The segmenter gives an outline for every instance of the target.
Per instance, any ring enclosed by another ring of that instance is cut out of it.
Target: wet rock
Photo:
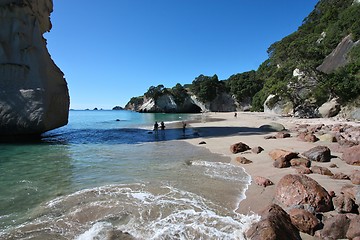
[[[329,218],[324,221],[324,226],[320,234],[322,240],[323,239],[341,239],[346,238],[346,235],[350,225],[350,220],[346,215],[340,214]]]
[[[269,185],[274,185],[274,183],[270,180],[264,177],[258,176],[257,176],[254,178],[254,182],[258,185],[264,187],[271,186]]]
[[[340,195],[333,198],[333,202],[334,208],[338,213],[351,213],[356,211],[356,206],[354,201],[348,196],[344,194],[340,194]]]
[[[285,176],[281,179],[277,185],[275,195],[275,201],[285,207],[291,207],[291,206],[308,204],[315,208],[316,211],[320,212],[324,212],[329,211],[333,209],[332,202],[331,198],[327,191],[319,184],[314,180],[310,178],[305,175],[294,174],[290,174]]]
[[[329,148],[325,146],[317,146],[303,153],[302,155],[306,157],[310,160],[312,161],[323,162],[329,162],[331,159],[331,152]]]
[[[274,160],[276,160],[282,158],[286,161],[290,161],[292,159],[297,157],[299,153],[287,151],[282,149],[276,149],[269,152],[269,156]]]
[[[307,160],[309,159],[301,158],[293,158],[295,159],[291,159],[290,162],[291,166],[302,166],[307,167],[307,168],[311,166],[311,161]]]
[[[258,146],[253,148],[252,147],[251,151],[256,154],[258,154],[262,152],[263,151],[265,150],[260,146]]]
[[[356,146],[355,146],[345,149],[342,156],[342,160],[346,162],[348,164],[353,165],[360,166],[360,145]]]
[[[356,185],[360,185],[360,170],[355,170],[353,171],[352,171],[349,177],[352,183]]]
[[[207,143],[205,141],[201,141],[200,143],[199,141],[199,145],[205,145]]]
[[[235,144],[234,144],[230,146],[230,151],[234,154],[242,152],[249,150],[250,150],[250,147],[244,143],[240,142]]]
[[[298,230],[291,222],[289,215],[279,206],[275,204],[269,206],[259,214],[262,216],[260,221],[252,226],[246,233],[246,238],[254,240],[265,240],[263,239],[272,240],[282,239],[293,240],[300,240],[301,238]]]
[[[295,209],[297,208],[289,210],[289,214],[291,219],[292,224],[299,229],[299,231],[312,235],[314,235],[315,231],[319,228],[320,221],[317,219],[315,215],[303,209]]]
[[[312,168],[311,166],[311,170],[314,174],[315,173],[322,175],[333,176],[333,174],[328,168],[319,166],[313,166]]]
[[[244,157],[240,156],[238,157],[237,158],[236,156],[235,161],[242,164],[248,164],[252,163],[252,161]]]
[[[349,239],[355,239],[356,237],[360,238],[360,216],[358,215],[351,219],[350,224],[348,230],[346,234],[346,237]]]

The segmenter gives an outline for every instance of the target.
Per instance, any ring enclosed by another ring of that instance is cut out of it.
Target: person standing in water
[[[154,124],[154,128],[153,131],[155,131],[156,134],[158,131],[158,125],[157,120]]]
[[[182,123],[182,127],[183,135],[185,136],[186,123],[183,121]]]
[[[162,121],[160,125],[161,130],[164,130],[165,129],[165,125],[163,121]]]

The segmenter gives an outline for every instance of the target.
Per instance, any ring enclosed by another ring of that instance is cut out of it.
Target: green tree
[[[215,75],[211,77],[202,75],[200,75],[193,81],[191,87],[190,85],[190,89],[201,101],[206,102],[214,100],[219,93],[223,92],[225,88],[225,84],[224,83],[219,81],[217,76],[215,73]]]
[[[243,73],[237,74],[230,76],[227,82],[231,94],[234,95],[237,101],[240,102],[247,98],[252,98],[257,92],[261,90],[263,86],[263,82],[262,81],[257,79],[256,76],[256,72],[254,71],[250,71]]]

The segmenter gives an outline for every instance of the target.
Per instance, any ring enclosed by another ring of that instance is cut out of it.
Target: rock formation
[[[333,51],[330,55],[328,55],[320,66],[316,69],[325,73],[330,73],[339,68],[340,67],[345,66],[348,62],[347,55],[354,46],[354,45],[359,44],[359,41],[355,42],[354,43],[350,34],[343,39]]]
[[[53,9],[53,0],[0,0],[0,99],[0,136],[5,137],[17,135],[38,135],[44,132],[67,124],[68,119],[69,101],[69,97],[67,85],[62,72],[55,64],[52,60],[46,48],[46,41],[42,36],[52,28],[49,16]]]

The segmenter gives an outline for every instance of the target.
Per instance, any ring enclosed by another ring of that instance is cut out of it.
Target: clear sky
[[[185,84],[190,83],[201,74],[212,76],[216,73],[220,79],[226,79],[234,74],[257,69],[262,62],[268,58],[266,51],[270,45],[297,30],[306,16],[313,10],[318,0],[116,0],[100,1],[78,0],[54,0],[54,11],[51,16],[53,27],[50,33],[45,34],[49,51],[53,59],[63,72],[68,83],[72,109],[98,108],[111,109],[115,106],[124,106],[132,97],[143,95],[150,86],[162,84],[166,87],[173,87],[178,83]]]

